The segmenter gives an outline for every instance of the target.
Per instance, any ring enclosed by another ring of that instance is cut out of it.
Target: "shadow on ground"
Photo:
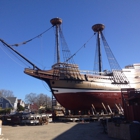
[[[108,137],[107,133],[104,132],[104,129],[102,125],[98,122],[87,122],[83,123],[81,122],[79,123],[78,123],[74,126],[68,130],[64,132],[58,136],[53,139],[54,140],[116,140],[118,139],[110,138]]]

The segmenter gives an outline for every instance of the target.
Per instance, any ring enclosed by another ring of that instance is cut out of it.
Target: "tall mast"
[[[98,49],[98,60],[99,64],[98,67],[100,73],[102,70],[102,66],[101,53],[100,40],[100,35],[105,26],[102,24],[96,24],[92,26],[93,31],[96,32],[97,32],[97,43],[98,47],[97,45]]]
[[[61,62],[60,61],[60,57],[59,44],[59,29],[61,22],[62,24],[62,19],[58,18],[54,18],[50,20],[51,23],[54,27],[55,25],[56,31],[56,35],[55,36],[56,40],[56,44],[57,56],[57,63]]]

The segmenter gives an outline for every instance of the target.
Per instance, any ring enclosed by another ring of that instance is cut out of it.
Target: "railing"
[[[91,75],[107,75],[111,73],[112,72],[107,71],[103,72],[92,71],[86,70],[80,70],[81,75],[82,74]]]

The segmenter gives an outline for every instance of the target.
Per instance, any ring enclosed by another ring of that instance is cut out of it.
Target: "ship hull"
[[[53,88],[54,92],[54,95],[58,102],[62,104],[61,105],[70,110],[90,110],[92,107],[93,104],[95,108],[98,112],[99,111],[105,108],[103,106],[104,104],[107,109],[108,111],[108,106],[113,110],[117,110],[116,105],[121,105],[122,103],[121,95],[121,91],[115,91],[97,90],[87,90],[71,89],[67,89]]]
[[[100,111],[104,109],[104,105],[109,111],[109,107],[113,110],[118,110],[117,106],[122,106],[122,104],[121,89],[126,88],[131,88],[140,89],[140,80],[138,76],[140,75],[140,71],[133,69],[129,69],[129,68],[123,70],[125,74],[126,74],[129,81],[129,84],[120,84],[112,83],[113,75],[112,77],[107,75],[97,75],[93,76],[93,75],[89,76],[81,75],[82,79],[76,79],[70,77],[69,79],[64,76],[66,75],[60,76],[55,76],[53,70],[47,71],[34,70],[30,69],[25,69],[25,73],[29,75],[42,80],[46,82],[50,88],[52,93],[58,102],[65,108],[69,110],[91,110],[93,104],[97,111]]]

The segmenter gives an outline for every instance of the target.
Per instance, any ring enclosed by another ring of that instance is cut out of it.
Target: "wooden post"
[[[109,105],[108,106],[109,110],[112,115],[112,111]]]
[[[0,135],[2,135],[2,120],[0,120]]]
[[[120,114],[121,111],[117,104],[115,104]]]
[[[97,114],[97,112],[93,104],[92,103],[92,107],[94,110],[95,114]]]
[[[104,104],[103,105],[103,101],[102,104],[107,114],[108,114],[108,112]]]

